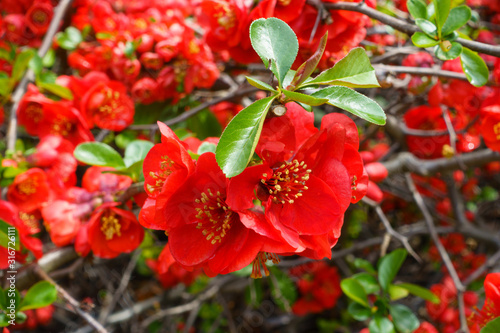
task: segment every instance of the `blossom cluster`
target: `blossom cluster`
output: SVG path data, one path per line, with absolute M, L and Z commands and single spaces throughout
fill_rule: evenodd
M 276 254 L 285 255 L 296 254 L 317 259 L 331 256 L 331 250 L 340 236 L 344 213 L 351 202 L 357 202 L 366 194 L 368 179 L 358 150 L 359 142 L 356 124 L 349 118 L 341 114 L 328 114 L 323 119 L 320 129 L 314 128 L 312 115 L 294 103 L 288 103 L 286 115 L 268 119 L 264 124 L 256 152 L 261 161 L 252 162 L 240 175 L 227 179 L 217 164 L 213 152 L 202 153 L 195 162 L 186 148 L 169 127 L 159 123 L 163 141 L 151 149 L 144 162 L 145 190 L 148 196 L 142 208 L 139 220 L 147 228 L 164 230 L 169 237 L 170 253 L 179 264 L 188 269 L 202 268 L 208 276 L 236 271 L 254 262 L 253 276 L 261 276 L 261 264 L 267 275 L 265 263 L 268 259 L 277 261 Z

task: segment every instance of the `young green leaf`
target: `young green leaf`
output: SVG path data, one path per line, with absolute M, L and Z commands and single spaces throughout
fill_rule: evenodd
M 57 298 L 57 291 L 54 285 L 47 281 L 40 281 L 31 287 L 26 294 L 20 305 L 19 311 L 25 311 L 25 310 L 41 308 L 49 305 L 53 303 Z
M 245 76 L 248 82 L 253 86 L 262 90 L 268 90 L 266 91 L 276 92 L 276 91 L 273 87 L 266 83 L 257 79 L 251 77 Z
M 418 27 L 426 34 L 431 37 L 437 37 L 437 27 L 431 22 L 425 19 L 416 19 L 415 22 Z
M 292 91 L 284 90 L 282 92 L 286 97 L 292 101 L 294 101 L 306 104 L 312 106 L 316 106 L 324 104 L 328 102 L 328 98 L 319 98 L 309 95 Z
M 79 161 L 90 165 L 99 166 L 106 166 L 118 168 L 125 168 L 125 164 L 120 154 L 107 144 L 99 142 L 88 142 L 79 144 L 75 149 L 74 154 L 75 158 Z
M 452 60 L 456 58 L 462 54 L 463 48 L 461 44 L 456 42 L 451 42 L 451 47 L 446 51 L 443 50 L 442 44 L 435 46 L 435 54 L 439 59 L 444 61 L 448 60 Z M 444 41 L 446 42 L 441 42 L 443 43 L 450 42 L 448 41 Z
M 376 273 L 376 271 L 370 262 L 364 259 L 358 258 L 356 258 L 353 263 L 354 267 L 359 268 L 357 269 L 362 269 L 369 273 L 374 274 Z
M 42 63 L 43 67 L 52 67 L 55 62 L 55 52 L 52 48 L 48 50 L 46 54 L 42 59 Z
M 435 11 L 436 23 L 438 32 L 438 36 L 441 37 L 441 34 L 442 28 L 448 17 L 450 11 L 451 5 L 451 1 L 449 0 L 433 0 Z
M 394 325 L 393 324 L 388 318 L 377 315 L 370 322 L 368 326 L 369 330 L 370 333 L 395 333 Z
M 349 88 L 340 86 L 332 86 L 315 92 L 311 96 L 319 98 L 328 98 L 327 104 L 335 106 L 350 112 L 368 121 L 378 125 L 384 125 L 386 121 L 386 116 L 383 110 L 376 102 L 365 96 Z
M 376 278 L 372 275 L 368 273 L 358 273 L 351 276 L 362 285 L 367 294 L 374 294 L 380 291 L 380 287 Z
M 352 278 L 347 278 L 342 280 L 340 285 L 342 290 L 349 298 L 358 303 L 366 307 L 370 307 L 368 300 L 367 294 L 363 287 L 356 279 Z
M 313 85 L 338 85 L 356 88 L 361 88 L 380 87 L 380 86 L 376 77 L 374 68 L 371 66 L 369 58 L 363 48 L 353 48 L 344 58 L 339 61 L 331 68 L 321 73 L 313 79 L 302 84 L 298 89 Z
M 60 32 L 56 35 L 56 39 L 60 47 L 66 50 L 73 50 L 77 48 L 79 44 L 83 41 L 83 38 L 80 31 L 77 28 L 70 26 L 64 32 Z
M 423 299 L 431 302 L 435 304 L 439 304 L 440 300 L 434 293 L 427 289 L 414 284 L 406 283 L 399 283 L 395 285 L 402 288 L 403 288 L 409 291 L 410 293 Z
M 28 64 L 29 68 L 32 70 L 35 75 L 36 76 L 37 76 L 41 73 L 43 69 L 42 58 L 36 53 L 35 52 L 33 56 L 30 60 Z
M 270 64 L 272 71 L 278 80 L 280 87 L 286 74 L 294 62 L 298 52 L 298 41 L 294 32 L 286 23 L 279 19 L 271 17 L 267 19 L 260 19 L 253 21 L 250 27 L 250 37 L 252 46 L 262 60 L 267 68 Z
M 50 83 L 38 81 L 37 84 L 38 87 L 44 90 L 46 90 L 55 95 L 62 98 L 69 100 L 73 100 L 73 95 L 70 89 L 67 88 L 62 86 L 55 83 Z
M 15 248 L 13 249 L 17 251 L 20 250 L 20 243 L 19 234 L 17 230 L 18 229 L 9 229 L 9 228 L 13 227 L 6 222 L 4 220 L 0 219 L 0 246 L 6 249 L 11 248 Z M 9 232 L 9 230 L 14 230 L 14 232 Z
M 286 87 L 287 90 L 294 90 L 298 86 L 304 82 L 308 78 L 309 78 L 316 68 L 323 54 L 326 47 L 328 35 L 328 30 L 323 36 L 320 41 L 318 48 L 312 56 L 298 68 L 292 81 L 290 84 L 290 87 Z
M 471 84 L 477 87 L 483 86 L 487 83 L 489 74 L 488 69 L 484 61 L 477 53 L 472 51 L 469 49 L 464 47 L 460 56 L 462 68 L 467 78 Z
M 426 7 L 427 7 L 426 3 L 421 0 L 408 0 L 407 3 L 407 7 L 409 12 L 413 17 L 415 19 L 420 18 L 425 19 L 427 16 L 427 11 Z
M 448 17 L 442 28 L 442 36 L 445 36 L 458 29 L 468 22 L 471 17 L 471 11 L 469 7 L 461 5 L 452 9 L 451 10 Z
M 481 330 L 480 333 L 496 333 L 500 332 L 500 317 L 496 317 L 498 318 L 492 320 L 485 325 Z
M 238 175 L 243 171 L 252 157 L 256 146 L 259 139 L 265 117 L 276 96 L 272 96 L 258 100 L 241 111 L 231 120 L 222 134 L 216 150 L 216 156 L 217 162 L 226 176 L 231 177 Z
M 16 59 L 13 66 L 11 77 L 14 82 L 15 82 L 19 81 L 24 74 L 25 71 L 29 63 L 33 56 L 34 56 L 35 52 L 33 49 L 26 49 L 17 55 Z
M 413 43 L 415 46 L 423 48 L 435 46 L 435 45 L 439 44 L 439 41 L 431 37 L 430 37 L 424 33 L 420 32 L 416 32 L 412 35 L 411 39 Z
M 403 249 L 397 249 L 381 258 L 378 266 L 378 270 L 379 274 L 378 276 L 381 287 L 382 286 L 383 290 L 387 291 L 390 284 L 393 280 L 397 274 L 407 255 L 407 251 Z
M 359 321 L 363 321 L 371 317 L 372 314 L 371 309 L 364 306 L 358 303 L 354 302 L 353 302 L 349 304 L 348 309 L 349 314 L 355 319 Z
M 412 311 L 407 307 L 403 305 L 399 304 L 389 305 L 389 311 L 392 317 L 392 320 L 396 328 L 399 333 L 411 333 L 418 328 L 420 324 L 418 319 Z
M 143 140 L 135 140 L 128 144 L 125 150 L 124 157 L 123 161 L 124 161 L 126 167 L 128 167 L 135 163 L 144 159 L 149 151 L 154 145 L 152 142 Z
M 391 300 L 395 301 L 408 296 L 409 292 L 408 290 L 401 287 L 397 285 L 391 284 L 390 284 L 388 288 L 388 293 L 390 297 Z

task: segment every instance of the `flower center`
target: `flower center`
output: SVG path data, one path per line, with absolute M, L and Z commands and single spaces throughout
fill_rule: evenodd
M 20 193 L 24 195 L 30 195 L 36 193 L 37 188 L 37 184 L 38 185 L 36 180 L 32 178 L 30 178 L 18 185 L 17 188 Z
M 215 17 L 217 17 L 217 21 L 220 26 L 227 30 L 228 30 L 234 27 L 235 25 L 236 20 L 236 16 L 234 12 L 226 5 L 222 5 L 222 8 L 220 8 L 222 12 L 215 14 Z
M 52 125 L 52 134 L 59 134 L 64 137 L 67 137 L 73 129 L 73 125 L 67 118 L 60 116 L 56 119 L 55 119 Z
M 120 93 L 109 88 L 105 88 L 102 92 L 105 97 L 103 104 L 99 107 L 99 111 L 111 117 L 111 119 L 115 119 L 120 112 L 125 108 L 120 102 L 119 104 Z
M 26 107 L 26 111 L 25 111 L 28 117 L 29 118 L 33 120 L 33 122 L 37 123 L 41 120 L 43 116 L 43 112 L 42 108 L 39 104 L 35 103 L 31 103 Z
M 496 139 L 499 140 L 500 140 L 500 122 L 496 124 L 493 127 L 494 132 L 496 136 Z
M 101 230 L 104 234 L 107 241 L 113 239 L 114 235 L 121 236 L 121 225 L 118 220 L 115 216 L 115 214 L 111 212 L 108 216 L 103 216 L 101 219 Z
M 204 192 L 202 192 L 201 197 L 194 202 L 199 206 L 194 209 L 199 213 L 195 216 L 200 220 L 196 228 L 201 229 L 202 233 L 212 245 L 218 242 L 221 243 L 224 237 L 230 229 L 234 215 L 233 211 L 230 208 L 225 202 L 221 194 L 218 190 L 215 195 L 209 188 L 207 191 L 208 195 Z
M 293 204 L 294 200 L 302 196 L 304 191 L 309 188 L 305 185 L 309 179 L 311 171 L 303 161 L 299 163 L 297 159 L 290 162 L 286 162 L 276 169 L 275 169 L 271 178 L 267 179 L 268 174 L 264 173 L 261 182 L 266 188 L 274 203 L 279 203 L 283 204 L 288 203 Z
M 282 6 L 288 6 L 291 2 L 291 0 L 278 0 L 278 3 Z
M 153 195 L 158 194 L 162 189 L 164 183 L 170 174 L 174 173 L 174 167 L 175 162 L 169 157 L 166 155 L 161 157 L 161 161 L 159 164 L 161 170 L 156 172 L 150 171 L 149 176 L 156 180 L 154 184 L 146 184 L 147 189 L 149 193 Z

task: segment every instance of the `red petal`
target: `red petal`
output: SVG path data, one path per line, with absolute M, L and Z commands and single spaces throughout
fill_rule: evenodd
M 254 192 L 257 185 L 260 184 L 260 180 L 263 178 L 263 174 L 272 175 L 273 172 L 266 163 L 246 168 L 241 174 L 230 179 L 228 186 L 226 203 L 234 210 L 242 210 L 251 208 L 254 206 L 253 201 L 255 198 Z
M 171 253 L 175 260 L 181 264 L 187 266 L 192 266 L 197 265 L 206 261 L 212 257 L 218 248 L 220 244 L 211 244 L 211 241 L 206 240 L 206 236 L 202 235 L 202 230 L 196 228 L 197 224 L 190 224 L 186 225 L 182 225 L 176 228 L 172 229 L 169 235 L 169 245 Z

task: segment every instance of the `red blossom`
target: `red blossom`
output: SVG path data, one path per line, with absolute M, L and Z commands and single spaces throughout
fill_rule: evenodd
M 42 207 L 42 205 L 50 199 L 51 194 L 46 174 L 42 169 L 36 168 L 32 168 L 16 176 L 13 183 L 8 187 L 7 197 L 9 201 L 17 206 L 21 210 L 28 213 L 32 212 Z
M 106 258 L 113 258 L 122 253 L 129 253 L 136 249 L 142 241 L 144 236 L 144 231 L 133 213 L 116 207 L 119 203 L 107 203 L 100 206 L 92 215 L 88 224 L 88 241 L 93 252 L 97 257 Z

